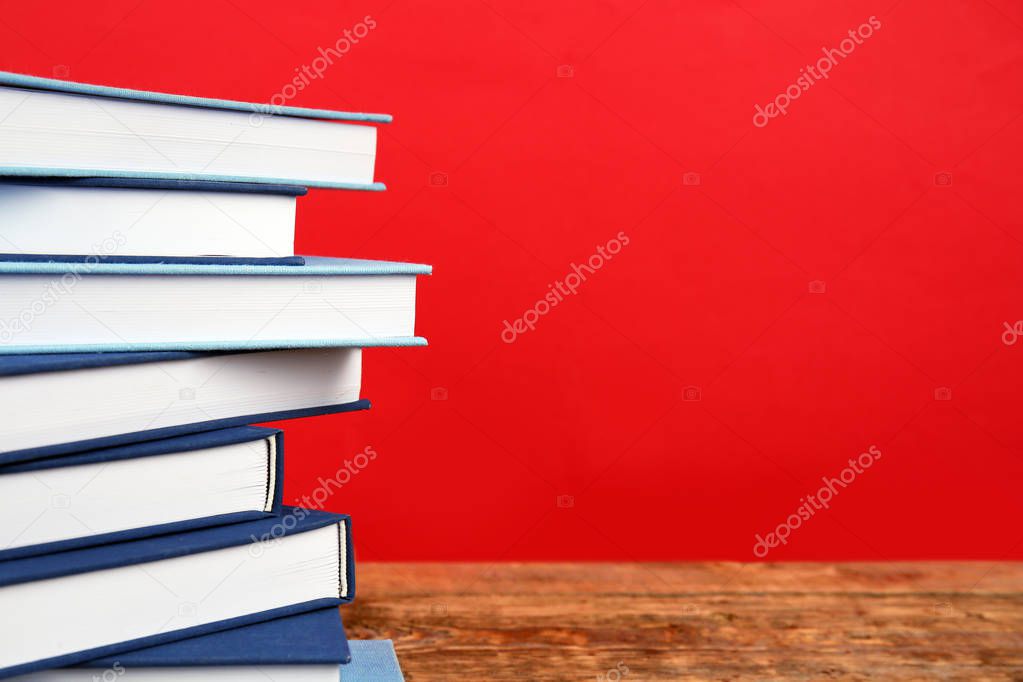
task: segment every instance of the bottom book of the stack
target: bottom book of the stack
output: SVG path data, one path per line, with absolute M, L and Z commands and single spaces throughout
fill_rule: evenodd
M 74 667 L 32 673 L 14 678 L 11 682 L 93 682 L 97 680 L 123 680 L 127 682 L 199 682 L 203 680 L 222 682 L 248 682 L 263 680 L 270 682 L 339 682 L 378 682 L 402 682 L 403 678 L 391 642 L 387 640 L 347 641 L 338 608 L 326 608 L 314 611 L 129 652 L 116 656 L 91 660 Z

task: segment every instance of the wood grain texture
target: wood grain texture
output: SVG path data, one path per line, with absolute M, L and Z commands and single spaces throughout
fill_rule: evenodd
M 393 638 L 406 678 L 412 682 L 458 679 L 483 680 L 761 680 L 1023 680 L 1023 563 L 967 563 L 931 562 L 925 563 L 771 564 L 703 563 L 671 564 L 360 564 L 356 603 L 342 610 L 351 638 Z

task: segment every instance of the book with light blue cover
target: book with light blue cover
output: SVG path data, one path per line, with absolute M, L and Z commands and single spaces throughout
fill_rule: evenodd
M 427 275 L 432 274 L 432 267 L 424 264 L 347 258 L 338 258 L 315 256 L 304 256 L 304 267 L 298 268 L 257 265 L 214 264 L 208 265 L 182 264 L 134 264 L 105 262 L 89 267 L 78 267 L 74 264 L 54 263 L 31 263 L 15 261 L 0 261 L 0 275 L 11 274 L 68 274 L 80 276 L 93 275 L 190 275 L 213 276 L 238 275 L 265 276 L 348 276 Z
M 10 72 L 0 71 L 0 85 L 22 88 L 117 99 L 123 99 L 193 107 L 233 110 L 248 113 L 265 114 L 316 119 L 381 123 L 390 123 L 393 117 L 387 114 L 347 112 L 342 111 L 248 102 L 156 92 L 91 84 Z
M 12 261 L 0 262 L 0 354 L 165 351 L 227 351 L 302 348 L 405 346 L 426 345 L 425 339 L 414 334 L 416 277 L 433 272 L 428 265 L 353 259 L 306 257 L 304 265 L 284 266 L 109 263 L 77 263 Z
M 391 640 L 350 640 L 351 662 L 342 668 L 341 677 L 341 682 L 405 682 Z
M 390 123 L 391 115 L 292 106 L 280 92 L 270 96 L 264 104 L 81 83 L 0 71 L 0 176 L 43 175 L 71 177 L 110 177 L 167 180 L 203 180 L 284 184 L 342 189 L 379 191 L 386 188 L 373 178 L 376 150 L 376 124 Z

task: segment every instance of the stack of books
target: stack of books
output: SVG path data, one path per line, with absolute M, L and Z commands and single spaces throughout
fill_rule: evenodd
M 295 255 L 295 204 L 309 187 L 380 191 L 374 180 L 376 128 L 391 117 L 195 98 L 0 73 L 0 678 L 53 682 L 124 679 L 145 682 L 186 679 L 312 681 L 402 680 L 390 641 L 346 641 L 338 606 L 352 601 L 356 590 L 351 518 L 324 510 L 334 489 L 313 497 L 314 509 L 282 504 L 285 443 L 283 432 L 251 424 L 369 408 L 361 396 L 362 347 L 425 345 L 414 333 L 416 278 L 431 272 L 425 265 Z

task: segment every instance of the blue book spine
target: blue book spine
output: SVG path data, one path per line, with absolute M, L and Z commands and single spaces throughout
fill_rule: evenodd
M 305 258 L 301 256 L 267 257 L 209 256 L 147 256 L 113 255 L 100 256 L 84 254 L 80 255 L 0 253 L 0 261 L 11 262 L 38 263 L 82 264 L 87 265 L 106 263 L 111 264 L 160 265 L 166 264 L 179 265 L 224 265 L 247 266 L 300 266 L 305 264 Z
M 102 262 L 91 264 L 86 268 L 77 263 L 9 261 L 0 261 L 0 274 L 74 275 L 83 277 L 93 275 L 186 276 L 349 276 L 431 275 L 432 267 L 424 264 L 341 258 L 305 256 L 302 267 L 287 266 L 283 267 L 259 265 L 202 265 L 167 263 L 126 263 Z
M 404 682 L 404 677 L 401 671 L 391 640 L 350 640 L 349 645 L 351 652 L 351 662 L 341 670 L 341 682 Z
M 208 192 L 274 194 L 297 197 L 306 195 L 308 191 L 306 187 L 295 185 L 281 185 L 262 183 L 248 183 L 188 180 L 155 180 L 144 178 L 118 177 L 71 177 L 40 175 L 36 176 L 26 175 L 5 176 L 0 175 L 0 181 L 9 184 L 91 188 L 139 189 Z
M 382 192 L 386 190 L 386 185 L 380 182 L 364 183 L 329 181 L 310 178 L 245 176 L 169 171 L 137 171 L 88 168 L 0 166 L 0 177 L 4 178 L 49 176 L 73 178 L 123 178 L 153 181 L 210 182 L 251 184 L 292 185 L 332 189 Z
M 263 115 L 273 115 L 320 119 L 375 123 L 389 123 L 393 120 L 389 114 L 360 113 L 236 101 L 130 89 L 75 82 L 29 75 L 0 71 L 0 85 L 39 90 L 167 104 L 240 111 Z

